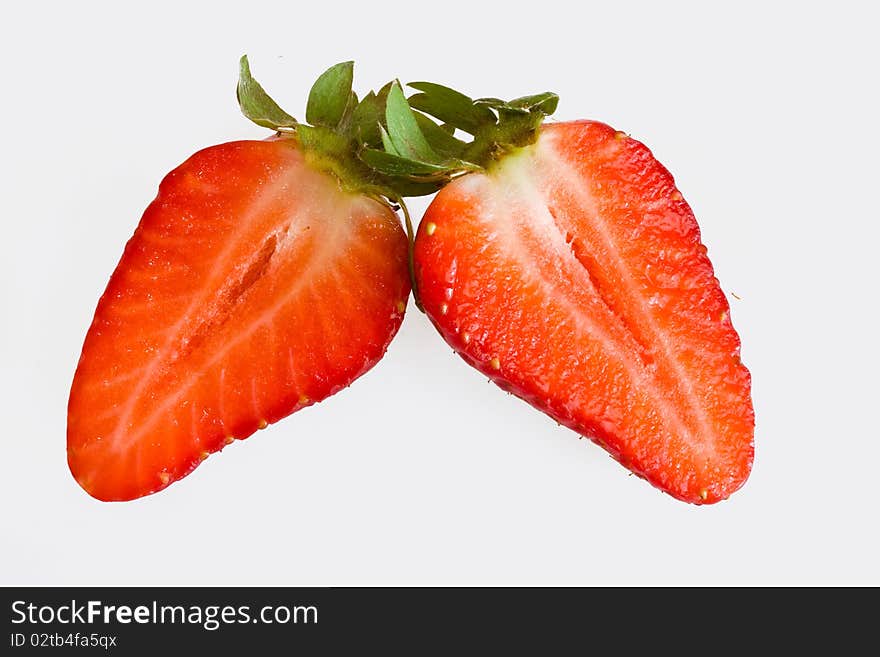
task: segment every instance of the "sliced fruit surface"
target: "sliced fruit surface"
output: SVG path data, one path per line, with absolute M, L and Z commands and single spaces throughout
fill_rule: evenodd
M 336 178 L 308 164 L 293 138 L 229 142 L 200 151 L 166 176 L 129 243 L 100 300 L 85 342 L 70 394 L 68 413 L 68 460 L 72 473 L 86 491 L 101 500 L 128 500 L 157 491 L 190 472 L 210 454 L 303 407 L 328 397 L 370 369 L 383 355 L 402 322 L 410 289 L 406 235 L 390 206 L 364 195 L 344 191 Z
M 599 122 L 581 121 L 543 125 L 538 140 L 490 165 L 486 173 L 464 174 L 438 193 L 421 222 L 415 241 L 415 276 L 425 311 L 446 340 L 464 359 L 506 389 L 605 448 L 627 468 L 677 498 L 697 505 L 725 499 L 745 482 L 752 466 L 754 417 L 750 395 L 750 376 L 740 359 L 740 340 L 730 321 L 729 305 L 716 279 L 693 214 L 670 175 L 643 144 Z

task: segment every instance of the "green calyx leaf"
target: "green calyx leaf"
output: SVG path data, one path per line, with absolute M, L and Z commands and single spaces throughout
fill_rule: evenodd
M 463 94 L 447 87 L 427 82 L 415 82 L 408 85 L 420 92 L 410 96 L 409 101 L 411 107 L 444 123 L 440 127 L 426 116 L 422 120 L 416 119 L 420 127 L 435 151 L 445 157 L 458 159 L 472 166 L 486 167 L 509 151 L 532 143 L 536 140 L 544 118 L 554 112 L 558 103 L 558 96 L 550 92 L 526 96 L 510 101 L 489 97 L 474 100 Z M 449 126 L 473 135 L 473 140 L 467 143 L 457 139 L 447 131 Z M 456 141 L 443 139 L 443 132 Z
M 515 114 L 528 114 L 528 110 L 526 109 L 514 106 L 510 103 L 496 98 L 481 98 L 474 101 L 475 104 L 489 107 L 497 111 L 506 111 Z
M 512 107 L 524 109 L 530 112 L 538 111 L 546 115 L 551 115 L 556 111 L 559 99 L 558 95 L 552 92 L 544 92 L 544 93 L 526 96 L 515 99 L 507 104 Z
M 377 96 L 374 92 L 370 91 L 353 110 L 350 123 L 350 130 L 357 141 L 363 144 L 376 145 L 380 140 L 380 131 L 383 114 L 384 101 Z
M 382 147 L 387 153 L 395 155 L 399 155 L 393 141 L 384 126 L 380 124 L 379 129 Z
M 348 130 L 352 120 L 355 110 L 359 104 L 359 101 L 357 95 L 354 91 L 351 91 L 343 113 L 342 119 L 340 120 L 339 124 L 344 130 Z
M 306 120 L 313 125 L 321 125 L 329 127 L 337 127 L 341 122 L 346 112 L 346 108 L 352 105 L 351 110 L 355 109 L 352 103 L 353 61 L 338 63 L 326 70 L 316 81 L 312 87 L 309 94 L 306 111 Z M 354 104 L 358 103 L 355 96 Z
M 419 127 L 417 120 L 398 83 L 394 82 L 391 87 L 386 102 L 386 117 L 387 133 L 393 146 L 393 152 L 405 158 L 418 161 L 438 163 L 441 159 L 433 150 Z
M 509 101 L 505 101 L 495 98 L 482 98 L 474 101 L 474 104 L 485 105 L 499 112 L 507 112 L 511 114 L 527 114 L 536 112 L 540 112 L 545 115 L 549 115 L 555 112 L 559 100 L 557 94 L 550 92 L 526 96 Z
M 439 164 L 434 164 L 410 158 L 385 150 L 366 148 L 359 153 L 360 159 L 372 168 L 381 173 L 393 176 L 404 176 L 408 177 L 431 176 L 447 172 L 449 167 Z
M 496 118 L 489 108 L 477 104 L 467 96 L 450 88 L 441 85 L 428 82 L 412 82 L 407 85 L 422 92 L 409 97 L 409 102 L 411 107 L 431 115 L 444 122 L 470 134 L 475 135 L 482 127 L 494 123 Z
M 427 116 L 419 112 L 413 112 L 419 128 L 431 147 L 437 154 L 446 158 L 461 158 L 467 147 L 467 143 L 454 137 L 454 127 L 446 124 L 445 127 L 437 124 Z
M 258 125 L 276 130 L 297 126 L 297 121 L 278 106 L 257 81 L 252 77 L 247 56 L 243 55 L 240 60 L 240 75 L 237 87 L 237 97 L 242 113 L 249 119 Z
M 380 174 L 425 183 L 447 182 L 458 172 L 479 168 L 460 159 L 468 145 L 455 137 L 424 114 L 412 110 L 398 83 L 393 82 L 387 94 L 385 113 L 385 125 L 378 125 L 381 148 L 364 147 L 359 154 L 360 159 L 372 169 Z

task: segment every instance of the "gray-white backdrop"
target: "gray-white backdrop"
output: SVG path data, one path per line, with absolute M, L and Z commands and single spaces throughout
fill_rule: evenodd
M 880 584 L 877 467 L 880 456 L 878 421 L 878 130 L 876 16 L 870 2 L 831 3 L 411 2 L 296 3 L 18 3 L 5 9 L 0 34 L 4 66 L 0 156 L 0 313 L 0 446 L 0 584 Z M 213 456 L 195 472 L 160 494 L 126 504 L 104 504 L 87 497 L 68 473 L 65 452 L 66 400 L 80 348 L 96 303 L 124 246 L 163 175 L 202 146 L 265 134 L 239 115 L 234 96 L 238 57 L 248 52 L 255 75 L 288 111 L 302 117 L 309 84 L 335 61 L 356 59 L 356 89 L 374 88 L 392 77 L 444 81 L 469 93 L 511 97 L 550 89 L 561 95 L 557 119 L 599 118 L 645 142 L 671 171 L 696 213 L 743 342 L 742 357 L 752 373 L 757 424 L 755 468 L 747 485 L 726 502 L 703 509 L 679 503 L 632 476 L 600 449 L 490 384 L 451 352 L 412 303 L 400 333 L 379 365 L 349 389 Z

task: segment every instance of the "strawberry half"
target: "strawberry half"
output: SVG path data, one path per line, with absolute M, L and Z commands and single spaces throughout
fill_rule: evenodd
M 730 321 L 728 303 L 716 279 L 693 214 L 670 175 L 643 144 L 601 123 L 586 121 L 541 125 L 542 117 L 555 109 L 555 97 L 548 94 L 505 103 L 492 98 L 475 102 L 438 85 L 416 83 L 421 92 L 410 103 L 476 136 L 458 155 L 481 169 L 457 178 L 437 194 L 419 225 L 414 254 L 417 287 L 425 311 L 443 337 L 465 360 L 505 389 L 602 446 L 627 468 L 678 499 L 697 504 L 718 502 L 743 486 L 752 466 L 754 414 L 750 397 L 750 374 L 740 361 L 740 341 Z
M 351 91 L 351 62 L 335 66 L 318 79 L 310 97 L 306 116 L 314 125 L 299 124 L 276 105 L 252 78 L 244 57 L 238 98 L 245 114 L 259 124 L 277 130 L 279 135 L 268 140 L 231 142 L 199 151 L 163 179 L 156 198 L 146 210 L 98 304 L 72 384 L 68 410 L 68 461 L 74 477 L 89 494 L 101 500 L 128 500 L 155 492 L 189 473 L 211 453 L 345 387 L 377 363 L 400 326 L 410 290 L 407 237 L 387 199 L 418 190 L 411 183 L 375 173 L 355 154 L 382 141 L 378 121 L 390 87 L 359 102 Z

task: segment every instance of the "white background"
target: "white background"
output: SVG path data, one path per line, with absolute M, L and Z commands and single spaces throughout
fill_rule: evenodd
M 878 509 L 878 201 L 877 19 L 867 3 L 671 3 L 293 2 L 272 3 L 12 3 L 5 8 L 0 33 L 3 67 L 0 158 L 0 295 L 0 402 L 2 409 L 0 500 L 0 584 L 477 584 L 620 585 L 641 584 L 880 584 Z M 302 117 L 311 80 L 332 63 L 355 58 L 357 91 L 377 87 L 390 78 L 439 80 L 476 95 L 511 97 L 549 89 L 561 94 L 558 119 L 601 119 L 645 142 L 672 172 L 697 216 L 723 288 L 729 295 L 746 365 L 751 369 L 757 422 L 755 467 L 746 486 L 725 503 L 699 508 L 675 501 L 625 471 L 598 448 L 492 385 L 456 357 L 413 306 L 385 359 L 351 388 L 222 452 L 162 493 L 132 503 L 104 504 L 87 497 L 66 470 L 65 437 L 67 393 L 93 309 L 130 235 L 164 174 L 202 146 L 266 134 L 239 115 L 234 96 L 238 57 L 247 52 L 256 76 L 290 113 Z

